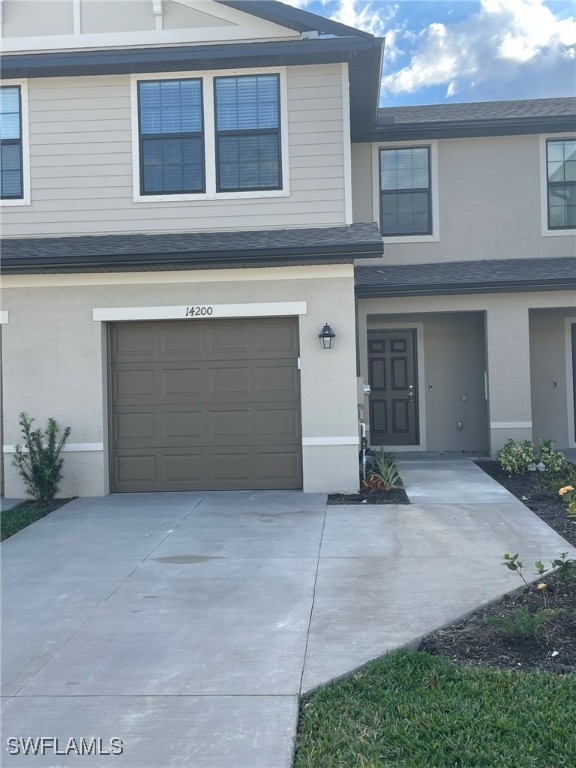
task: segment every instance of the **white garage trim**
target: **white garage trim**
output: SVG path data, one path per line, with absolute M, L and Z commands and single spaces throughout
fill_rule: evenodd
M 302 438 L 302 446 L 321 446 L 344 445 L 359 445 L 359 436 L 343 436 L 341 437 L 306 437 Z
M 63 452 L 102 452 L 104 449 L 103 443 L 68 443 L 62 448 Z M 3 446 L 3 453 L 8 454 L 16 454 L 16 446 L 8 444 Z M 27 452 L 25 448 L 23 452 Z
M 8 324 L 9 320 L 9 316 L 8 311 L 0 311 L 0 324 Z
M 532 421 L 511 421 L 509 422 L 490 422 L 490 429 L 532 429 Z
M 125 321 L 179 319 L 202 319 L 246 317 L 263 317 L 303 315 L 307 314 L 307 302 L 274 302 L 270 303 L 226 304 L 194 304 L 179 306 L 93 308 L 93 320 L 102 322 L 111 321 Z

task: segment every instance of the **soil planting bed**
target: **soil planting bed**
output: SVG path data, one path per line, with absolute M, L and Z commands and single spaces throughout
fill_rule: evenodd
M 357 494 L 328 494 L 328 505 L 346 505 L 369 504 L 411 504 L 404 488 L 385 491 L 361 489 Z
M 542 580 L 548 587 L 540 591 L 535 584 L 507 596 L 497 603 L 478 610 L 462 621 L 432 634 L 425 638 L 420 647 L 430 653 L 443 656 L 455 662 L 518 670 L 543 670 L 563 674 L 576 672 L 576 580 L 560 581 L 555 574 L 546 574 Z M 478 461 L 477 465 L 499 482 L 570 543 L 576 547 L 576 524 L 568 520 L 565 504 L 551 493 L 544 493 L 536 485 L 537 478 L 533 474 L 511 478 L 501 471 L 498 462 Z M 510 616 L 520 607 L 525 604 L 532 614 L 544 606 L 543 592 L 546 597 L 546 606 L 554 612 L 544 620 L 534 639 L 514 639 L 488 624 L 487 618 L 491 616 Z M 521 551 L 519 555 L 524 565 L 524 576 L 530 581 L 535 575 L 534 563 L 522 557 Z M 519 588 L 522 580 L 518 576 Z

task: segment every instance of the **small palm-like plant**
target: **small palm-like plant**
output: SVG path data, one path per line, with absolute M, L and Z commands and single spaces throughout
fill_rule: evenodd
M 32 429 L 34 420 L 23 411 L 19 416 L 19 422 L 24 440 L 24 445 L 16 445 L 16 454 L 13 462 L 24 482 L 27 493 L 37 502 L 45 504 L 53 500 L 59 489 L 59 483 L 62 478 L 63 459 L 60 454 L 71 432 L 71 427 L 66 427 L 59 438 L 58 433 L 58 426 L 54 418 L 48 418 L 46 429 Z
M 392 454 L 382 451 L 370 457 L 370 465 L 368 471 L 368 477 L 364 486 L 373 490 L 381 490 L 386 491 L 401 488 L 403 485 L 394 456 Z

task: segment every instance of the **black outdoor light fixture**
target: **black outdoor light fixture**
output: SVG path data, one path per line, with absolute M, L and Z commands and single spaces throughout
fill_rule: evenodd
M 326 349 L 330 349 L 334 347 L 335 337 L 336 335 L 328 323 L 326 323 L 323 328 L 319 335 L 320 343 L 322 348 Z

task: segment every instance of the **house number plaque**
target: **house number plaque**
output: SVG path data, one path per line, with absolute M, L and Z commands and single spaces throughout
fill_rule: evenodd
M 201 306 L 190 306 L 186 307 L 185 313 L 185 317 L 191 318 L 196 317 L 204 317 L 213 315 L 214 310 L 212 306 L 206 305 Z

